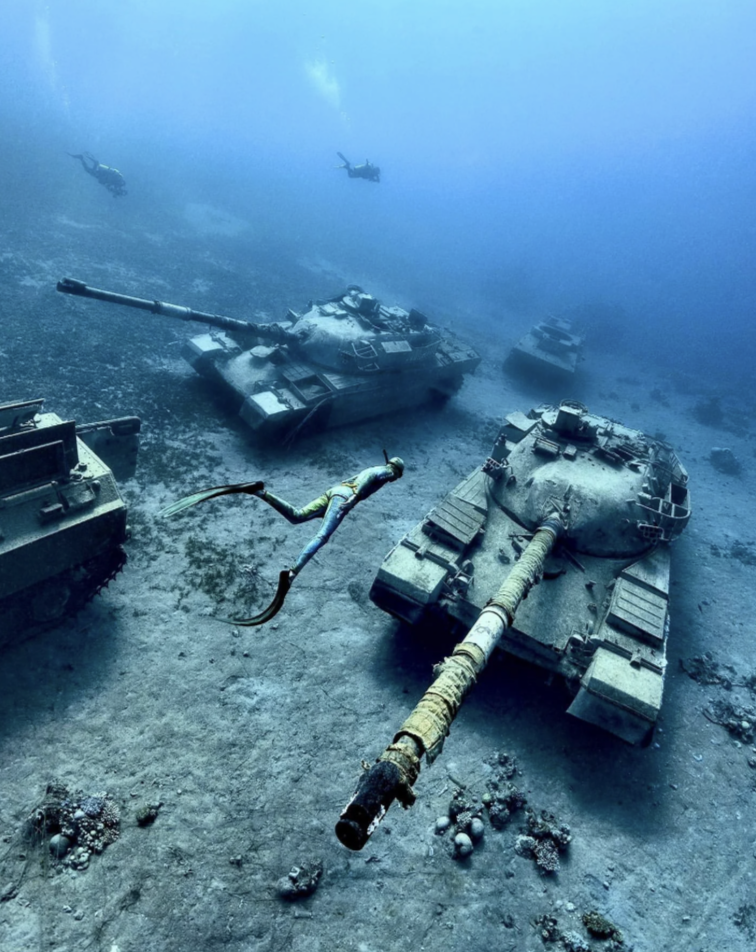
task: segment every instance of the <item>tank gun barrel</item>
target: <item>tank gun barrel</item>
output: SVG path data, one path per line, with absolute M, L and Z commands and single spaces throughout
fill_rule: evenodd
M 393 801 L 398 800 L 406 809 L 416 801 L 413 786 L 419 775 L 423 753 L 429 765 L 440 754 L 446 737 L 466 695 L 486 665 L 504 631 L 513 624 L 516 610 L 533 585 L 539 581 L 547 557 L 564 528 L 561 515 L 554 513 L 543 522 L 492 600 L 483 609 L 467 635 L 437 669 L 434 681 L 378 760 L 362 775 L 355 792 L 336 823 L 336 834 L 342 844 L 353 850 L 360 850 L 383 818 Z
M 268 339 L 277 342 L 285 342 L 287 335 L 286 329 L 276 324 L 258 324 L 215 314 L 199 311 L 186 307 L 156 300 L 144 299 L 92 287 L 83 282 L 70 278 L 65 278 L 57 283 L 57 290 L 62 293 L 105 301 L 147 311 L 164 316 L 174 317 L 186 321 L 195 321 L 208 324 L 229 332 Z

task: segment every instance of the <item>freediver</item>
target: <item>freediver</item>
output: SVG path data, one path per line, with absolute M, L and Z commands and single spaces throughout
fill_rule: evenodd
M 115 198 L 127 194 L 125 180 L 122 174 L 117 169 L 101 164 L 91 153 L 87 152 L 83 154 L 76 154 L 66 153 L 70 156 L 81 161 L 82 166 L 87 173 L 91 175 L 102 185 L 111 192 Z
M 372 164 L 366 159 L 364 164 L 353 166 L 342 153 L 337 152 L 337 154 L 344 164 L 336 167 L 339 168 L 346 168 L 349 178 L 361 178 L 378 183 L 380 182 L 380 168 Z
M 360 502 L 376 492 L 384 485 L 402 477 L 405 465 L 400 457 L 387 458 L 385 464 L 368 468 L 342 481 L 302 508 L 297 508 L 287 501 L 266 490 L 263 482 L 235 484 L 201 490 L 181 499 L 162 510 L 160 516 L 171 516 L 201 502 L 219 496 L 239 493 L 256 496 L 269 505 L 294 525 L 321 517 L 323 521 L 319 531 L 302 550 L 293 566 L 280 572 L 277 592 L 269 606 L 257 615 L 246 619 L 227 619 L 230 623 L 243 626 L 257 626 L 270 620 L 279 611 L 294 580 L 304 567 L 329 540 L 347 514 Z

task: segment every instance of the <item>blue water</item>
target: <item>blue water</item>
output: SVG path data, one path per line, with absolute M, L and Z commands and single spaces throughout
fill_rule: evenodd
M 65 215 L 122 229 L 155 229 L 189 203 L 208 204 L 251 222 L 256 236 L 392 284 L 406 304 L 443 300 L 464 319 L 495 323 L 504 305 L 514 312 L 560 311 L 599 301 L 620 309 L 628 321 L 604 335 L 697 371 L 747 380 L 756 354 L 755 184 L 756 120 L 756 4 L 751 0 L 522 0 L 369 0 L 349 4 L 335 0 L 123 0 L 119 2 L 4 0 L 0 10 L 0 105 L 3 226 L 30 241 L 47 217 Z M 115 201 L 64 154 L 87 150 L 125 174 L 130 195 Z M 382 167 L 381 184 L 348 179 L 338 166 L 337 149 L 355 163 L 368 159 Z

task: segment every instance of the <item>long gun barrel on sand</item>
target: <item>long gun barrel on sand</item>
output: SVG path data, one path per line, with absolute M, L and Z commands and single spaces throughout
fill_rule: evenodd
M 280 343 L 286 342 L 288 333 L 286 329 L 278 324 L 258 324 L 228 317 L 194 310 L 190 308 L 156 300 L 144 299 L 92 287 L 80 281 L 69 278 L 65 278 L 57 283 L 57 290 L 62 293 L 105 301 L 151 312 L 155 314 L 204 323 L 232 333 L 258 337 Z
M 559 514 L 555 513 L 543 522 L 494 597 L 481 612 L 468 634 L 438 668 L 435 680 L 378 760 L 360 779 L 356 792 L 343 811 L 336 826 L 336 834 L 343 844 L 353 850 L 360 850 L 383 818 L 395 798 L 407 808 L 415 802 L 413 786 L 419 775 L 423 753 L 429 765 L 438 756 L 464 698 L 486 665 L 503 632 L 512 625 L 517 608 L 530 589 L 541 577 L 545 560 L 565 528 Z

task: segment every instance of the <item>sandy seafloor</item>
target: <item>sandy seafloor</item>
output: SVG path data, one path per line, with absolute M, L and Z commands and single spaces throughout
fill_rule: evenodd
M 196 326 L 55 294 L 55 281 L 66 274 L 102 286 L 246 318 L 281 319 L 286 311 L 356 280 L 391 303 L 424 306 L 404 290 L 272 247 L 223 233 L 196 209 L 182 221 L 147 234 L 107 213 L 100 222 L 50 216 L 30 234 L 2 226 L 1 401 L 46 397 L 46 408 L 80 422 L 136 412 L 144 421 L 138 474 L 121 488 L 130 506 L 129 562 L 121 575 L 76 618 L 3 653 L 0 669 L 0 833 L 2 837 L 0 949 L 129 952 L 229 949 L 233 952 L 387 952 L 391 950 L 537 950 L 545 947 L 533 920 L 548 913 L 597 950 L 608 944 L 586 935 L 580 915 L 594 909 L 611 918 L 635 952 L 739 952 L 756 946 L 756 751 L 704 716 L 712 701 L 756 707 L 748 688 L 696 683 L 679 663 L 708 651 L 740 683 L 754 673 L 754 399 L 727 381 L 695 378 L 653 356 L 647 361 L 589 347 L 572 393 L 526 386 L 502 373 L 502 359 L 535 315 L 480 319 L 437 303 L 439 318 L 484 352 L 484 364 L 443 411 L 422 410 L 302 439 L 291 449 L 258 446 L 179 357 L 180 344 Z M 451 647 L 421 641 L 368 601 L 372 577 L 389 548 L 487 454 L 504 414 L 563 397 L 579 399 L 592 410 L 671 440 L 689 471 L 694 517 L 674 551 L 665 703 L 653 745 L 638 750 L 567 716 L 567 694 L 537 670 L 502 656 L 494 660 L 463 708 L 440 759 L 420 775 L 412 811 L 395 807 L 362 853 L 349 853 L 332 832 L 365 760 L 377 757 L 431 679 L 431 668 Z M 381 460 L 383 447 L 407 460 L 405 478 L 363 503 L 298 580 L 283 610 L 267 628 L 239 631 L 212 616 L 260 607 L 312 528 L 291 526 L 254 500 L 212 502 L 169 523 L 156 519 L 159 508 L 196 487 L 256 478 L 301 504 L 341 478 Z M 450 840 L 433 834 L 458 781 L 480 797 L 497 750 L 517 758 L 520 785 L 534 808 L 552 811 L 574 836 L 559 873 L 548 877 L 513 850 L 523 814 L 500 832 L 487 827 L 482 844 L 465 863 L 452 860 Z M 20 839 L 24 821 L 53 777 L 88 793 L 109 791 L 121 808 L 121 836 L 82 872 L 56 868 L 46 851 Z M 290 903 L 278 897 L 275 885 L 294 865 L 316 859 L 325 865 L 320 887 L 310 898 Z M 691 410 L 712 394 L 723 400 L 726 430 L 701 424 Z M 707 459 L 714 446 L 729 446 L 744 465 L 741 477 L 721 475 Z M 160 801 L 158 819 L 145 829 L 135 824 L 136 809 Z

